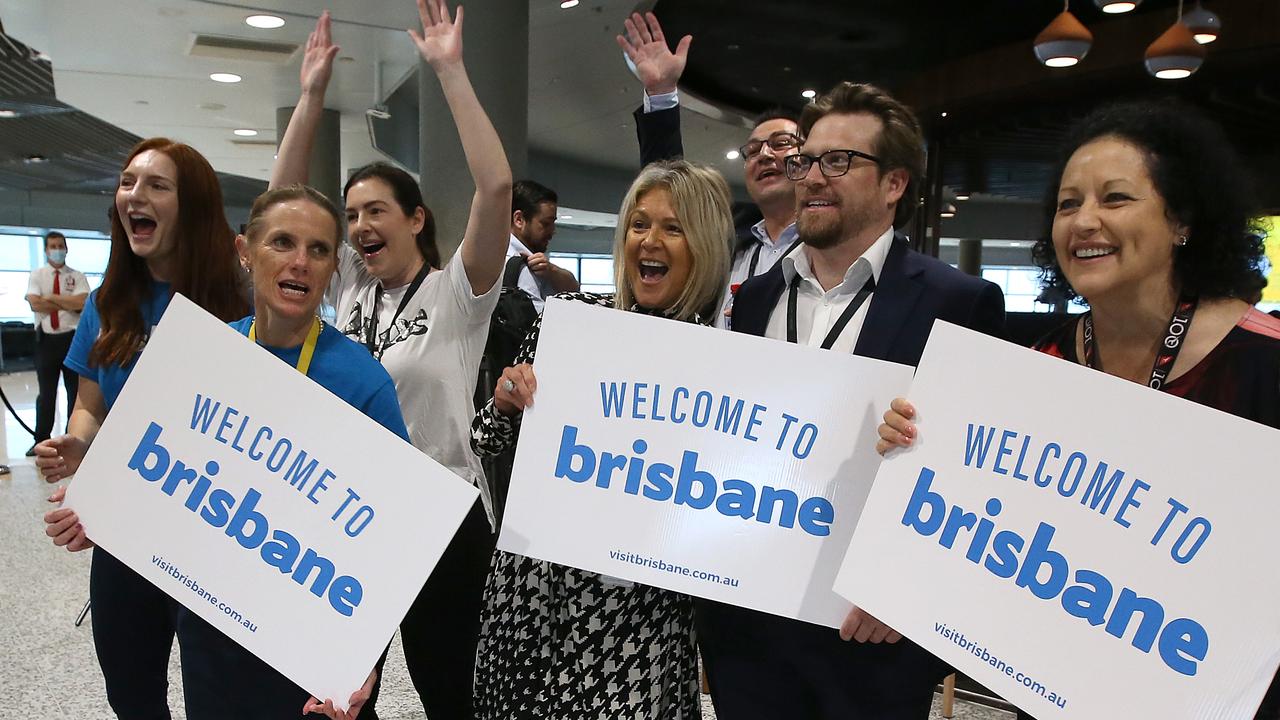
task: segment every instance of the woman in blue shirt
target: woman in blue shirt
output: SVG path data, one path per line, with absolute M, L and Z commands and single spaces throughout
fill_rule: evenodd
M 111 254 L 102 285 L 88 298 L 65 364 L 81 376 L 67 434 L 36 445 L 36 464 L 50 483 L 73 475 L 130 374 L 137 358 L 174 292 L 179 292 L 219 318 L 229 321 L 242 316 L 247 308 L 236 264 L 232 231 L 225 218 L 218 178 L 207 160 L 190 146 L 155 137 L 133 147 L 122 171 L 111 211 Z M 166 595 L 102 549 L 95 551 L 90 575 L 94 643 L 112 709 L 123 720 L 169 719 L 167 667 L 174 634 L 173 618 L 174 604 Z M 46 515 L 47 534 L 73 552 L 92 546 L 70 510 L 55 510 Z M 57 489 L 50 501 L 60 502 L 65 488 Z

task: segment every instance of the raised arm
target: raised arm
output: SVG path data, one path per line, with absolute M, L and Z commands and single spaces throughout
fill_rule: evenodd
M 308 39 L 300 73 L 301 95 L 284 134 L 272 172 L 270 183 L 271 188 L 307 182 L 309 175 L 309 162 L 317 127 L 323 114 L 325 93 L 331 77 L 333 62 L 340 48 L 332 43 L 330 13 L 326 10 L 321 15 Z
M 498 134 L 478 100 L 463 63 L 462 33 L 463 9 L 460 5 L 452 19 L 444 0 L 417 0 L 422 26 L 421 34 L 412 29 L 408 31 L 423 58 L 435 72 L 455 122 L 476 190 L 459 252 L 474 294 L 479 295 L 491 289 L 501 276 L 508 244 L 512 180 L 511 170 Z
M 683 157 L 683 152 L 678 104 L 656 109 L 651 105 L 650 98 L 675 92 L 686 65 L 692 36 L 686 35 L 679 42 L 674 52 L 669 48 L 660 24 L 653 12 L 642 15 L 635 13 L 624 21 L 626 35 L 616 35 L 616 41 L 635 67 L 638 76 L 644 86 L 645 104 L 634 112 L 642 166 L 660 160 Z

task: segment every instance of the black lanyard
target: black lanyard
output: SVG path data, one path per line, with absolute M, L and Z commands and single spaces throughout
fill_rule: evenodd
M 1153 365 L 1148 385 L 1154 389 L 1161 389 L 1173 368 L 1198 304 L 1198 298 L 1184 294 L 1179 297 Z M 1093 369 L 1102 370 L 1101 360 L 1098 354 L 1094 333 L 1091 313 L 1085 313 L 1083 321 L 1085 365 Z
M 821 349 L 831 349 L 842 332 L 858 309 L 875 290 L 875 281 L 872 275 L 849 303 L 830 330 L 821 345 Z M 798 343 L 797 316 L 798 293 L 801 277 L 797 274 L 791 281 L 788 292 L 787 338 L 790 343 Z
M 376 289 L 371 318 L 366 335 L 365 345 L 369 352 L 376 356 L 378 320 L 380 312 L 380 300 L 384 291 L 380 282 Z M 391 322 L 391 327 L 394 327 L 397 320 L 428 274 L 431 269 L 429 264 L 424 262 L 423 266 L 408 287 L 397 308 Z
M 763 245 L 758 239 L 750 261 L 747 275 L 743 282 L 748 279 L 755 277 L 758 262 Z M 802 242 L 798 239 L 794 241 L 770 267 L 771 270 L 779 265 L 782 259 L 786 257 Z

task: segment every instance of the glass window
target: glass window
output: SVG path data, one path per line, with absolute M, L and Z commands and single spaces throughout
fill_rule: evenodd
M 1006 312 L 1052 312 L 1053 308 L 1050 304 L 1037 302 L 1041 289 L 1038 267 L 1030 266 L 984 266 L 982 272 L 983 278 L 1001 287 L 1005 297 Z M 1077 301 L 1072 301 L 1067 307 L 1068 313 L 1078 313 L 1087 310 L 1087 306 Z
M 32 257 L 32 236 L 25 235 L 2 234 L 0 238 L 0 269 L 9 270 L 28 270 L 34 267 Z M 43 257 L 36 259 L 36 264 L 43 263 Z M 39 246 L 39 237 L 35 245 Z
M 0 271 L 0 320 L 18 320 L 33 322 L 34 318 L 32 311 L 25 298 L 29 282 L 29 271 Z
M 99 274 L 105 271 L 110 253 L 110 240 L 81 238 L 67 237 L 68 251 L 67 263 L 72 267 L 87 274 L 95 273 Z

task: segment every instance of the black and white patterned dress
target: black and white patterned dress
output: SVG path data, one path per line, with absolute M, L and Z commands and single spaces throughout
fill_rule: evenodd
M 475 678 L 475 708 L 479 720 L 553 719 L 558 720 L 600 720 L 627 719 L 696 720 L 701 717 L 697 681 L 697 666 L 691 599 L 686 595 L 626 582 L 568 567 L 500 551 L 495 554 L 487 584 Z M 472 424 L 472 447 L 481 456 L 499 453 L 517 440 L 520 417 L 508 418 L 496 411 L 492 400 L 477 415 Z M 542 318 L 538 319 L 520 349 L 515 364 L 533 362 Z M 562 293 L 558 297 L 611 307 L 614 296 L 585 293 Z

